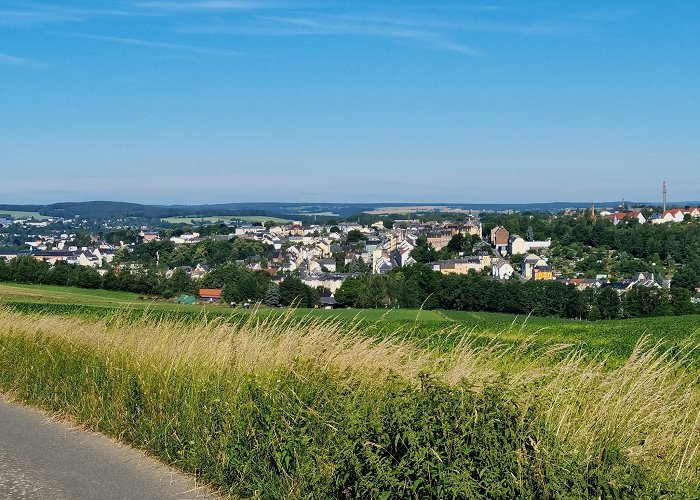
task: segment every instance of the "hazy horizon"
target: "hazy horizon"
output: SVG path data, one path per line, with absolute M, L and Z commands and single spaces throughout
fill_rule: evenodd
M 400 206 L 453 206 L 457 207 L 464 206 L 535 206 L 554 205 L 589 206 L 593 203 L 597 208 L 608 207 L 624 202 L 632 206 L 660 206 L 663 202 L 651 200 L 597 200 L 593 201 L 579 200 L 566 200 L 519 202 L 494 200 L 487 202 L 479 202 L 457 201 L 453 202 L 437 201 L 391 201 L 371 200 L 362 202 L 354 201 L 319 201 L 259 200 L 247 202 L 235 201 L 216 203 L 192 203 L 180 201 L 160 203 L 147 203 L 118 199 L 95 199 L 73 200 L 66 199 L 55 202 L 38 203 L 10 203 L 0 202 L 0 206 L 7 205 L 47 206 L 55 204 L 94 203 L 118 203 L 139 204 L 147 206 L 178 207 L 197 207 L 235 205 L 251 206 L 256 205 L 286 205 L 290 207 L 297 207 L 302 205 L 317 206 L 340 206 L 356 205 L 389 207 L 393 204 Z M 667 200 L 668 207 L 688 205 L 700 205 L 700 200 Z

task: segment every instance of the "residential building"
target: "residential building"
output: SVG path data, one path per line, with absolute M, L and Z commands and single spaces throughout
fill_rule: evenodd
M 467 274 L 471 269 L 477 272 L 481 272 L 483 269 L 491 264 L 491 258 L 487 255 L 483 254 L 481 255 L 471 256 L 433 262 L 428 264 L 433 270 L 441 272 L 443 274 L 458 274 L 462 275 Z
M 508 261 L 504 259 L 499 259 L 494 263 L 492 265 L 492 276 L 498 279 L 503 280 L 507 280 L 511 278 L 514 273 L 514 269 Z
M 491 245 L 495 248 L 498 253 L 505 254 L 507 251 L 508 243 L 510 235 L 508 231 L 502 226 L 497 226 L 491 230 L 490 235 L 490 241 Z
M 546 265 L 537 265 L 533 268 L 532 275 L 532 279 L 535 281 L 543 281 L 541 280 L 549 281 L 553 280 L 553 270 L 552 266 Z
M 508 240 L 507 251 L 509 255 L 523 255 L 533 251 L 534 250 L 539 250 L 551 247 L 551 240 L 539 241 L 528 241 L 517 235 L 511 235 Z
M 528 254 L 523 260 L 521 264 L 521 273 L 522 277 L 528 280 L 533 279 L 535 272 L 535 268 L 540 268 L 541 276 L 547 276 L 547 272 L 552 273 L 551 267 L 549 270 L 542 270 L 541 268 L 549 267 L 547 260 L 535 254 Z
M 453 235 L 452 231 L 448 230 L 435 230 L 427 233 L 427 241 L 434 249 L 438 251 L 447 246 L 451 239 Z

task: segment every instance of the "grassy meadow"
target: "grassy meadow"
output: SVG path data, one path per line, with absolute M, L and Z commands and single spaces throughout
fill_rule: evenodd
M 552 319 L 451 311 L 259 310 L 241 311 L 219 306 L 185 306 L 148 300 L 132 294 L 39 286 L 0 284 L 0 391 L 133 445 L 203 480 L 233 498 L 700 498 L 700 387 L 698 383 L 698 316 L 589 323 Z

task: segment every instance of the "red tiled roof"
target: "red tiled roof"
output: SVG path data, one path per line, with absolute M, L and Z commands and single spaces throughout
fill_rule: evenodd
M 205 298 L 220 298 L 222 293 L 222 289 L 200 289 L 199 292 L 199 296 Z

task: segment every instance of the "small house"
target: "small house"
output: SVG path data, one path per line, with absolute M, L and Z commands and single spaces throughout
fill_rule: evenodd
M 340 307 L 340 305 L 333 296 L 324 295 L 319 298 L 318 305 L 319 308 L 328 309 L 334 309 Z
M 217 302 L 221 300 L 222 296 L 222 289 L 199 289 L 199 297 L 200 301 L 205 302 Z

